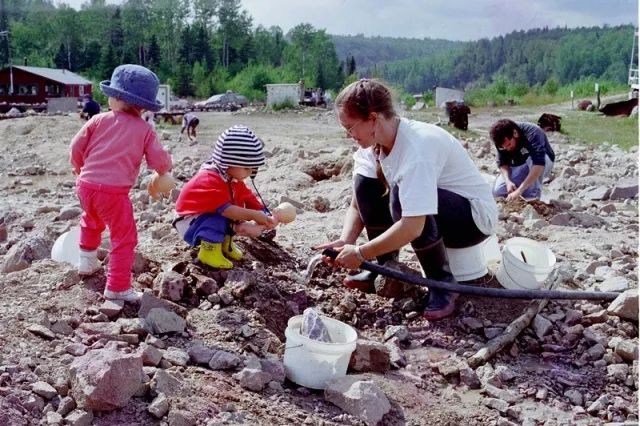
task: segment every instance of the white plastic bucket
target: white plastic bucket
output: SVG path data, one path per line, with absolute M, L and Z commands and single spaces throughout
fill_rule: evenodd
M 325 316 L 321 316 L 331 339 L 331 343 L 314 340 L 300 334 L 303 316 L 299 315 L 289 319 L 285 334 L 286 340 L 284 358 L 284 365 L 287 377 L 292 381 L 304 387 L 315 389 L 324 389 L 328 380 L 345 376 L 352 353 L 356 347 L 357 333 L 352 327 L 342 322 Z
M 500 258 L 500 252 L 497 237 L 494 235 L 473 246 L 464 248 L 447 248 L 447 255 L 452 273 L 457 281 L 467 281 L 479 278 L 485 275 L 488 271 L 487 265 L 490 261 Z
M 552 251 L 543 244 L 527 238 L 517 237 L 506 241 L 502 254 L 502 263 L 497 272 L 496 277 L 503 287 L 513 289 L 539 289 L 553 269 L 556 261 L 555 256 Z
M 59 236 L 52 248 L 51 253 L 51 257 L 54 261 L 61 262 L 68 262 L 77 268 L 79 261 L 79 247 L 80 231 L 79 227 L 73 227 L 68 231 Z

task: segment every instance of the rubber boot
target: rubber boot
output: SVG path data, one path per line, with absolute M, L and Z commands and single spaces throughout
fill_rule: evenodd
M 430 243 L 426 247 L 420 248 L 414 247 L 415 253 L 426 277 L 434 280 L 446 282 L 457 283 L 450 270 L 443 240 L 440 239 Z M 440 289 L 430 288 L 429 291 L 427 305 L 423 313 L 424 317 L 429 320 L 437 320 L 448 316 L 452 314 L 455 308 L 455 302 L 459 294 Z
M 368 239 L 371 240 L 379 236 L 393 224 L 393 220 L 389 208 L 389 197 L 387 189 L 378 179 L 365 177 L 360 175 L 356 175 L 354 185 L 354 193 L 358 207 L 359 212 L 367 233 Z M 347 275 L 343 281 L 343 285 L 349 288 L 354 288 L 366 292 L 371 292 L 375 291 L 374 283 L 378 274 L 370 271 L 362 271 L 353 275 Z M 390 260 L 397 260 L 398 256 L 398 251 L 394 251 L 377 257 L 377 262 L 381 265 Z
M 78 274 L 81 276 L 90 276 L 102 269 L 102 265 L 97 256 L 97 250 L 85 251 L 87 250 L 80 249 L 79 257 L 78 270 Z
M 379 273 L 364 270 L 352 275 L 348 275 L 344 278 L 343 283 L 344 286 L 350 288 L 357 289 L 364 292 L 375 292 L 374 283 Z M 390 260 L 398 260 L 398 250 L 378 257 L 376 259 L 378 264 L 381 265 Z
M 211 267 L 221 269 L 229 269 L 233 268 L 233 263 L 224 256 L 222 250 L 222 243 L 212 243 L 202 240 L 198 254 L 198 258 L 200 262 Z
M 225 235 L 224 242 L 223 241 L 222 251 L 225 257 L 233 260 L 240 261 L 243 257 L 243 253 L 237 246 L 233 241 L 233 237 L 229 235 Z

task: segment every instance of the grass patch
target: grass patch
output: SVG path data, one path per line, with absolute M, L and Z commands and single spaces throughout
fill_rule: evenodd
M 638 145 L 638 117 L 609 117 L 596 113 L 592 113 L 580 111 L 572 111 L 563 115 L 562 122 L 562 133 L 569 137 L 570 143 L 599 145 L 605 142 L 618 146 L 626 150 Z

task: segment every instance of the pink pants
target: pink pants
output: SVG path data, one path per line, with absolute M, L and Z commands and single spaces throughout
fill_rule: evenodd
M 134 251 L 137 244 L 137 231 L 133 213 L 133 207 L 128 195 L 130 187 L 120 187 L 91 183 L 77 179 L 77 193 L 81 206 L 84 211 L 81 217 L 80 248 L 88 251 L 95 250 L 100 246 L 102 233 L 105 227 L 109 228 L 112 249 L 110 256 L 106 287 L 111 291 L 125 291 L 131 287 L 131 271 L 135 256 Z

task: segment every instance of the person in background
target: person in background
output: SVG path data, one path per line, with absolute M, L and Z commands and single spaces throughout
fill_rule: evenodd
M 210 158 L 182 189 L 176 203 L 176 213 L 178 217 L 173 223 L 180 236 L 193 247 L 199 246 L 198 257 L 200 262 L 213 268 L 228 269 L 233 267 L 231 260 L 240 260 L 244 255 L 232 240 L 234 234 L 257 237 L 264 231 L 273 228 L 276 224 L 263 203 L 253 194 L 244 181 L 249 177 L 254 178 L 259 167 L 265 163 L 262 141 L 246 126 L 236 125 L 226 130 L 219 136 Z
M 191 142 L 197 142 L 196 129 L 199 124 L 199 118 L 193 113 L 190 112 L 183 115 L 182 126 L 180 133 L 179 140 L 180 141 L 182 140 L 182 136 L 185 130 L 187 131 L 187 136 Z
M 99 104 L 94 100 L 90 94 L 86 94 L 85 97 L 85 102 L 81 114 L 81 118 L 88 120 L 92 118 L 93 116 L 98 114 L 101 112 L 101 108 Z
M 425 277 L 442 282 L 455 282 L 449 266 L 445 247 L 462 248 L 473 246 L 491 236 L 498 220 L 498 210 L 490 188 L 459 141 L 445 130 L 432 124 L 400 118 L 394 107 L 390 89 L 379 80 L 361 79 L 344 88 L 335 99 L 336 116 L 349 137 L 358 145 L 354 158 L 352 203 L 346 212 L 341 235 L 337 240 L 316 246 L 317 249 L 334 248 L 340 251 L 333 263 L 340 268 L 357 269 L 364 260 L 376 258 L 380 264 L 397 256 L 398 251 L 407 244 L 412 245 Z M 432 321 L 448 316 L 454 311 L 457 294 L 431 287 L 423 316 Z M 375 276 L 365 271 L 345 278 L 344 283 L 347 287 L 370 290 Z M 364 228 L 370 240 L 361 246 L 354 244 Z
M 137 243 L 137 232 L 132 203 L 128 195 L 138 176 L 142 159 L 146 159 L 147 166 L 161 175 L 169 171 L 172 166 L 171 156 L 163 148 L 157 139 L 156 132 L 140 117 L 144 110 L 158 111 L 163 105 L 156 100 L 159 83 L 157 76 L 147 68 L 137 65 L 127 64 L 116 67 L 110 80 L 101 82 L 100 87 L 107 97 L 111 111 L 93 116 L 72 139 L 70 161 L 77 176 L 76 191 L 83 211 L 80 224 L 80 257 L 78 269 L 79 274 L 85 276 L 92 275 L 102 268 L 97 256 L 97 250 L 101 243 L 102 232 L 108 227 L 112 246 L 104 296 L 108 299 L 116 299 L 132 302 L 139 300 L 141 293 L 133 290 L 131 272 L 135 257 L 134 250 Z
M 521 122 L 517 123 L 508 119 L 503 119 L 494 123 L 490 130 L 490 136 L 494 143 L 497 150 L 497 162 L 500 172 L 494 184 L 493 193 L 495 197 L 506 197 L 506 201 L 513 201 L 521 197 L 528 199 L 535 199 L 540 198 L 543 179 L 547 177 L 552 171 L 555 159 L 555 154 L 544 131 L 539 127 L 532 123 Z

